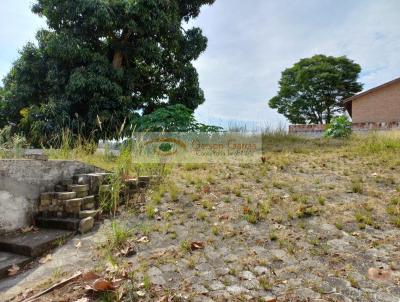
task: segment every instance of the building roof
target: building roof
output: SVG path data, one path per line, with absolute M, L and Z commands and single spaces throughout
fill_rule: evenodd
M 374 92 L 392 84 L 399 82 L 400 84 L 400 77 L 393 80 L 383 84 L 376 87 L 360 93 L 344 100 L 344 104 L 345 104 L 361 97 L 367 94 Z

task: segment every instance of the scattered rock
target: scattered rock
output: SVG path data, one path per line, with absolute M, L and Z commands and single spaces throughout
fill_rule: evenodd
M 263 275 L 269 274 L 269 269 L 266 267 L 260 266 L 256 266 L 253 270 L 258 276 Z
M 209 292 L 203 285 L 199 284 L 193 284 L 192 286 L 192 290 L 197 294 L 205 294 Z
M 248 271 L 242 271 L 239 276 L 241 279 L 248 280 L 254 280 L 255 278 L 254 274 L 252 272 Z
M 224 284 L 218 280 L 215 280 L 211 283 L 210 288 L 212 291 L 216 291 L 221 290 L 225 288 Z
M 92 229 L 94 225 L 94 218 L 92 217 L 89 217 L 82 219 L 79 224 L 79 232 L 82 234 L 89 232 Z
M 243 287 L 239 285 L 231 285 L 233 286 L 229 286 L 225 289 L 231 294 L 234 295 L 238 295 L 242 294 L 247 293 L 250 291 L 244 287 Z

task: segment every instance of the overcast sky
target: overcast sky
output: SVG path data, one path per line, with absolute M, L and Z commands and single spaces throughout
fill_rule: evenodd
M 197 109 L 196 115 L 201 121 L 224 124 L 236 121 L 276 126 L 280 123 L 285 123 L 285 119 L 268 107 L 267 100 L 274 96 L 277 90 L 281 71 L 291 66 L 300 59 L 317 54 L 324 54 L 337 56 L 345 55 L 360 64 L 363 70 L 360 79 L 366 89 L 370 88 L 400 76 L 400 0 L 217 0 L 213 6 L 203 8 L 201 15 L 191 24 L 201 27 L 209 40 L 208 49 L 195 64 L 200 75 L 200 83 L 205 93 L 206 102 Z M 18 52 L 27 41 L 34 41 L 35 32 L 46 23 L 29 11 L 33 0 L 0 0 L 0 78 L 4 77 L 10 68 L 12 63 L 18 56 Z

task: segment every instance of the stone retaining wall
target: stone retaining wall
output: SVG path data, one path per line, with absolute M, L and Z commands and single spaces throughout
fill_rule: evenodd
M 31 224 L 36 211 L 37 210 L 40 193 L 48 191 L 53 191 L 53 187 L 62 180 L 72 178 L 74 175 L 83 173 L 102 172 L 97 168 L 78 161 L 58 160 L 53 160 L 45 161 L 24 159 L 20 160 L 8 159 L 10 160 L 0 160 L 0 232 L 12 230 Z

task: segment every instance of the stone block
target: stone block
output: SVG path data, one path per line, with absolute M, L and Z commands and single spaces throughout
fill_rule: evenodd
M 80 211 L 79 214 L 79 218 L 84 218 L 91 217 L 96 218 L 99 212 L 98 210 L 83 210 L 85 211 Z
M 92 229 L 94 225 L 94 218 L 92 217 L 89 217 L 82 219 L 79 224 L 79 232 L 82 234 L 89 232 Z
M 65 207 L 64 209 L 66 213 L 75 214 L 79 214 L 81 207 L 81 201 L 83 201 L 79 198 L 74 198 L 76 199 L 65 200 Z
M 45 193 L 41 193 L 40 198 L 41 201 L 49 200 L 50 202 L 54 197 L 54 192 L 43 192 Z
M 134 179 L 127 179 L 123 182 L 125 183 L 125 187 L 126 187 L 128 191 L 136 191 L 138 187 L 138 181 L 135 177 Z
M 93 203 L 87 203 L 81 206 L 83 207 L 80 207 L 84 210 L 91 210 L 95 209 L 95 204 Z
M 68 191 L 77 192 L 77 193 L 80 192 L 87 192 L 89 190 L 89 186 L 85 184 L 84 185 L 74 184 L 72 185 L 68 185 L 67 187 Z
M 150 183 L 150 178 L 151 180 L 150 176 L 142 176 L 138 177 L 138 187 L 140 188 L 144 188 L 148 187 Z
M 42 207 L 49 207 L 47 206 L 51 205 L 52 201 L 51 199 L 46 199 L 42 200 L 41 198 L 40 205 Z
M 65 200 L 72 199 L 76 198 L 76 192 L 57 192 L 55 195 L 56 198 L 60 200 Z
M 144 182 L 149 183 L 151 178 L 150 176 L 139 176 L 138 179 L 139 182 Z
M 88 191 L 83 191 L 81 192 L 76 192 L 76 197 L 79 198 L 83 198 L 88 196 Z
M 95 202 L 95 198 L 94 195 L 89 195 L 91 196 L 87 196 L 82 198 L 82 202 L 83 204 L 88 203 L 93 203 Z

